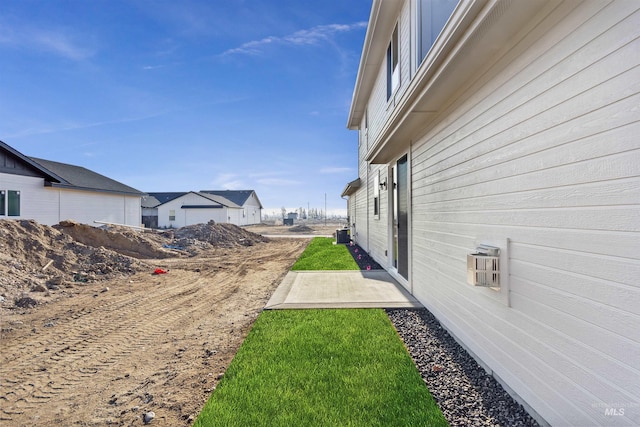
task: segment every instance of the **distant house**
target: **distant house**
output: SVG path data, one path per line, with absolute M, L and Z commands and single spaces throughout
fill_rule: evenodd
M 142 199 L 143 223 L 148 227 L 157 228 L 177 228 L 192 224 L 205 223 L 212 220 L 218 223 L 231 223 L 239 226 L 260 223 L 262 206 L 254 190 L 232 191 L 227 190 L 223 191 L 208 190 L 197 192 L 168 192 L 160 193 L 152 192 Z
M 236 225 L 244 225 L 257 224 L 262 221 L 261 215 L 263 207 L 255 191 L 253 190 L 203 190 L 200 192 L 211 194 L 222 197 L 233 202 L 243 209 L 240 216 L 238 218 Z
M 17 219 L 33 219 L 42 224 L 53 225 L 63 220 L 71 220 L 91 225 L 99 225 L 93 221 L 101 221 L 136 226 L 140 226 L 142 192 L 119 182 L 82 167 L 26 156 L 0 140 L 0 218 Z
M 345 187 L 353 238 L 438 318 L 442 325 L 542 423 L 557 426 L 640 426 L 640 1 L 486 0 L 373 0 L 347 125 L 358 132 L 358 178 Z

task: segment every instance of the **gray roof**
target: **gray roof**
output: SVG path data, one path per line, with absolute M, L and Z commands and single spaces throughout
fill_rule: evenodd
M 197 192 L 199 193 L 195 193 L 207 199 L 228 207 L 239 208 L 242 206 L 222 196 L 220 196 L 216 194 L 207 193 L 203 192 Z
M 59 183 L 65 182 L 63 178 L 55 175 L 54 173 L 46 169 L 32 160 L 32 159 L 24 155 L 12 147 L 0 140 L 0 149 L 1 149 L 7 152 L 12 156 L 20 161 L 27 168 L 31 170 L 39 176 L 43 177 L 45 181 Z M 18 170 L 12 170 L 8 173 L 14 173 Z
M 361 187 L 361 182 L 360 178 L 357 178 L 347 184 L 341 195 L 341 197 L 349 196 L 354 193 L 357 189 Z
M 168 202 L 189 193 L 190 192 L 148 192 L 147 194 L 155 198 L 159 202 L 157 206 Z M 154 206 L 148 206 L 151 207 L 156 207 Z
M 26 156 L 0 140 L 0 149 L 7 152 L 36 174 L 44 179 L 45 186 L 93 191 L 142 196 L 144 193 L 105 176 L 99 174 L 82 167 Z
M 30 159 L 37 164 L 54 175 L 62 178 L 63 182 L 50 184 L 55 187 L 70 188 L 105 192 L 127 194 L 142 196 L 144 193 L 134 188 L 128 186 L 112 179 L 82 167 L 58 162 L 31 157 Z
M 200 193 L 206 193 L 215 195 L 223 197 L 239 206 L 243 206 L 251 195 L 254 194 L 259 205 L 261 209 L 262 206 L 254 190 L 201 190 Z
M 225 197 L 207 192 L 197 192 L 192 191 L 188 192 L 148 192 L 148 198 L 143 199 L 143 207 L 149 207 L 153 208 L 171 201 L 190 193 L 192 193 L 218 204 L 224 206 L 234 208 L 240 208 L 241 206 Z M 157 200 L 158 204 L 152 205 L 154 203 L 153 199 Z
M 147 196 L 143 196 L 141 202 L 141 206 L 144 208 L 154 208 L 160 205 L 161 203 L 156 197 L 149 195 L 145 195 Z

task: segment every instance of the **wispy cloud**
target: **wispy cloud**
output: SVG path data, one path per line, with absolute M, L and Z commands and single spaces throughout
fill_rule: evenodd
M 246 186 L 240 175 L 231 173 L 221 173 L 210 183 L 217 188 L 228 190 L 236 190 L 245 189 Z
M 4 27 L 0 36 L 0 46 L 5 46 L 15 48 L 32 50 L 51 54 L 76 61 L 88 58 L 95 54 L 95 49 L 88 46 L 85 41 L 80 42 L 81 37 L 67 30 L 61 29 L 41 29 L 28 26 L 12 26 L 4 22 L 0 22 L 0 27 Z
M 333 35 L 358 29 L 365 28 L 367 24 L 366 22 L 358 22 L 351 24 L 333 24 L 317 26 L 310 29 L 300 30 L 292 34 L 284 36 L 269 36 L 259 40 L 250 41 L 243 44 L 238 47 L 227 50 L 220 55 L 225 56 L 240 54 L 253 55 L 260 54 L 264 48 L 270 45 L 288 45 L 292 46 L 311 45 L 315 45 L 322 41 L 329 40 Z
M 328 168 L 324 168 L 320 169 L 320 173 L 323 174 L 331 174 L 344 173 L 353 171 L 353 168 L 345 167 L 326 167 Z
M 48 134 L 92 128 L 108 125 L 111 125 L 141 121 L 150 119 L 165 115 L 171 112 L 170 110 L 164 111 L 141 116 L 124 118 L 111 120 L 87 123 L 74 123 L 56 126 L 54 127 L 47 127 L 29 128 L 5 137 L 11 138 L 24 137 L 26 136 Z

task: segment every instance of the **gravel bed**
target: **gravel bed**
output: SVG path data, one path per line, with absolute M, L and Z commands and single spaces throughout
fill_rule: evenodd
M 346 247 L 361 270 L 379 270 L 383 268 L 365 251 L 357 244 L 351 242 L 345 245 Z
M 451 426 L 538 426 L 537 422 L 508 394 L 497 381 L 482 368 L 476 362 L 448 333 L 428 310 L 404 310 L 387 310 L 388 315 L 405 344 L 428 388 Z

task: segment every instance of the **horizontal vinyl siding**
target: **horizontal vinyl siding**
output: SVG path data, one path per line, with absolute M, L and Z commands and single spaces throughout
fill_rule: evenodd
M 59 198 L 57 192 L 53 191 L 44 187 L 44 182 L 42 178 L 0 173 L 0 190 L 5 190 L 20 191 L 20 216 L 0 216 L 0 219 L 32 219 L 42 224 L 49 225 L 53 225 L 59 223 Z
M 111 223 L 132 225 L 139 226 L 141 221 L 140 197 L 136 198 L 138 205 L 137 211 L 140 216 L 133 223 L 127 224 L 127 219 L 125 216 L 129 207 L 127 201 L 128 197 L 121 195 L 102 193 L 92 193 L 84 191 L 61 189 L 52 189 L 53 192 L 59 192 L 60 202 L 60 220 L 64 220 L 71 219 L 75 221 L 87 224 L 96 225 L 95 221 L 111 222 Z
M 352 197 L 356 198 L 354 203 L 355 217 L 355 222 L 353 219 L 351 223 L 355 223 L 355 240 L 360 246 L 366 250 L 368 250 L 368 221 L 367 198 L 367 186 L 362 186 Z
M 368 207 L 368 197 L 367 193 L 368 189 L 367 182 L 369 174 L 368 163 L 363 160 L 368 149 L 368 137 L 367 132 L 359 131 L 359 136 L 360 140 L 358 150 L 358 176 L 361 182 L 361 187 L 350 197 L 352 206 L 353 216 L 350 222 L 356 226 L 352 228 L 352 239 L 367 251 L 369 247 L 368 238 L 369 216 Z M 365 129 L 364 122 L 360 129 Z
M 114 194 L 45 187 L 43 179 L 9 174 L 0 174 L 0 189 L 20 191 L 20 216 L 14 217 L 0 217 L 7 219 L 32 219 L 42 224 L 49 225 L 54 225 L 63 220 L 73 220 L 78 222 L 96 226 L 95 221 L 102 221 L 128 225 L 140 226 L 141 220 L 141 197 Z
M 371 92 L 368 103 L 369 121 L 369 147 L 372 147 L 378 140 L 386 122 L 392 113 L 395 105 L 409 85 L 411 77 L 411 2 L 405 0 L 397 20 L 399 28 L 399 47 L 400 55 L 399 59 L 400 73 L 400 82 L 399 86 L 389 99 L 387 99 L 387 74 L 386 51 L 377 77 Z M 391 32 L 388 36 L 391 42 Z
M 387 175 L 386 167 L 379 165 L 371 165 L 371 172 L 368 187 L 371 189 L 369 210 L 370 214 L 370 220 L 369 237 L 370 243 L 369 254 L 379 263 L 384 266 L 387 266 L 386 257 L 384 253 L 388 246 L 388 238 L 387 236 L 389 211 L 388 206 L 388 190 L 379 190 L 379 199 L 380 213 L 377 218 L 373 216 L 374 184 L 375 177 L 379 175 L 379 182 L 389 181 Z
M 141 218 L 142 216 L 141 197 L 129 197 L 123 196 L 123 202 L 125 206 L 125 217 L 124 224 L 137 226 L 141 226 L 142 222 Z
M 640 330 L 640 138 L 640 15 L 638 2 L 586 2 L 578 5 L 560 24 L 552 24 L 560 16 L 552 14 L 459 98 L 436 127 L 416 143 L 412 156 L 412 276 L 414 293 L 467 347 L 552 425 L 640 425 Z M 509 269 L 510 307 L 498 301 L 491 291 L 466 284 L 466 255 L 479 243 L 509 238 Z M 608 407 L 624 408 L 625 416 L 604 415 Z

